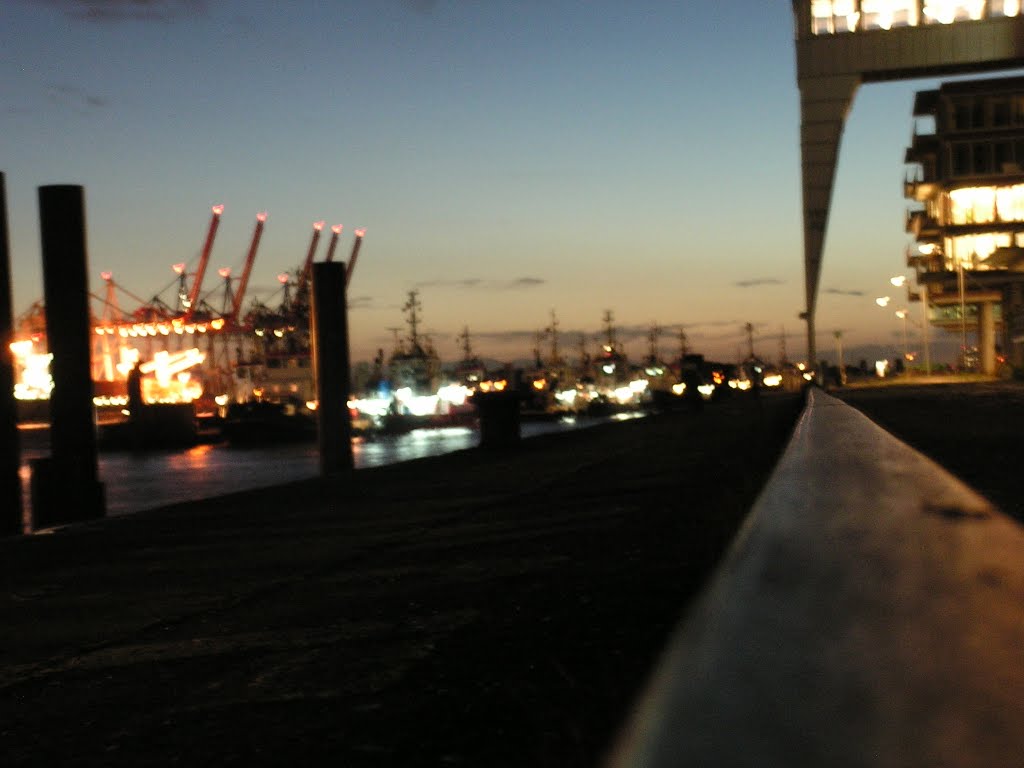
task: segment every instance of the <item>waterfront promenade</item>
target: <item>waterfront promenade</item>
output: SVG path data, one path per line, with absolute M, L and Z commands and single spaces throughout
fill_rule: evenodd
M 709 403 L 700 413 L 680 412 L 525 440 L 514 451 L 471 450 L 357 473 L 345 482 L 308 481 L 0 542 L 4 579 L 0 722 L 0 764 L 12 765 L 237 765 L 324 764 L 354 766 L 597 766 L 627 716 L 670 632 L 725 550 L 770 472 L 799 411 L 799 395 L 767 395 Z
M 305 482 L 70 528 L 56 533 L 0 542 L 4 574 L 0 759 L 4 765 L 336 764 L 350 766 L 598 766 L 626 719 L 673 630 L 729 545 L 783 449 L 801 403 L 797 395 L 765 394 L 710 404 L 700 413 L 680 412 L 528 440 L 512 453 L 474 450 L 360 472 L 347 483 Z M 857 388 L 833 392 L 971 483 L 971 465 L 997 467 L 1024 418 L 1024 386 L 993 383 Z M 972 481 L 992 501 L 1016 499 L 1016 474 L 993 471 Z M 945 433 L 955 450 L 941 459 Z

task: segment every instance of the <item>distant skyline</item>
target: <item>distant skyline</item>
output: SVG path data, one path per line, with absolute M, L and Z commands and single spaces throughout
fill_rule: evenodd
M 675 355 L 682 327 L 693 351 L 728 361 L 747 351 L 746 323 L 754 324 L 756 353 L 774 359 L 784 335 L 791 359 L 804 356 L 802 231 L 800 218 L 799 121 L 791 3 L 609 2 L 568 3 L 441 0 L 318 3 L 224 0 L 6 0 L 0 8 L 0 167 L 7 179 L 16 314 L 42 297 L 36 188 L 49 184 L 82 184 L 86 193 L 91 290 L 101 296 L 105 269 L 133 295 L 146 299 L 174 282 L 173 263 L 197 261 L 213 204 L 225 205 L 203 292 L 216 297 L 219 266 L 241 270 L 257 212 L 269 214 L 247 295 L 273 303 L 279 274 L 302 264 L 314 221 L 345 225 L 335 258 L 348 258 L 354 228 L 367 228 L 350 291 L 352 359 L 369 360 L 379 347 L 389 352 L 409 289 L 420 290 L 423 326 L 445 361 L 460 356 L 456 337 L 468 326 L 478 353 L 501 361 L 526 357 L 555 310 L 567 354 L 574 356 L 582 333 L 593 351 L 609 309 L 631 358 L 645 355 L 650 326 L 662 327 L 661 353 Z M 823 265 L 818 314 L 820 356 L 834 360 L 833 333 L 841 330 L 850 363 L 860 347 L 893 357 L 902 351 L 903 324 L 874 297 L 897 294 L 888 278 L 907 273 L 903 155 L 913 133 L 912 95 L 941 81 L 916 80 L 863 87 L 857 94 L 843 140 Z

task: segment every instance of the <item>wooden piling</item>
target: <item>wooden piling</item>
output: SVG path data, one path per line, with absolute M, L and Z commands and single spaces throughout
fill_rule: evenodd
M 311 320 L 313 361 L 318 403 L 319 444 L 321 474 L 325 477 L 332 477 L 351 472 L 354 467 L 351 440 L 351 422 L 348 406 L 350 391 L 350 368 L 347 323 L 346 264 L 342 262 L 321 262 L 312 265 L 312 295 Z
M 14 338 L 12 289 L 5 181 L 5 175 L 0 171 L 0 536 L 23 534 L 23 511 L 20 472 L 20 443 L 17 426 L 17 410 L 14 395 L 14 368 L 13 353 L 10 346 Z
M 51 459 L 35 464 L 32 487 L 39 491 L 33 498 L 33 528 L 102 517 L 105 513 L 104 487 L 98 480 L 97 440 L 94 414 L 90 351 L 91 324 L 88 294 L 88 266 L 85 226 L 84 189 L 74 185 L 50 185 L 38 189 L 42 250 L 44 295 L 48 347 L 53 356 L 51 366 L 53 385 L 50 402 Z M 60 498 L 45 489 L 61 488 Z

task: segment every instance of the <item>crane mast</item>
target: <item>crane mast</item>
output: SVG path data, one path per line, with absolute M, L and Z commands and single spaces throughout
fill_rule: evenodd
M 192 318 L 196 308 L 202 283 L 212 247 L 224 206 L 220 204 L 212 207 L 212 215 L 197 271 L 188 298 L 188 305 L 185 309 L 184 318 L 186 322 Z
M 230 324 L 237 325 L 242 304 L 251 272 L 264 225 L 267 218 L 267 213 L 262 212 L 256 215 L 256 223 L 246 259 L 234 299 L 231 311 Z
M 305 260 L 300 274 L 295 296 L 297 302 L 306 302 L 306 290 L 309 280 L 315 252 L 322 229 L 325 223 L 324 221 L 318 221 L 313 224 L 313 232 Z
M 339 237 L 343 229 L 343 225 L 333 225 L 331 228 L 332 234 L 325 259 L 326 263 L 333 261 L 334 254 Z
M 355 264 L 358 257 L 359 251 L 366 231 L 364 227 L 354 231 L 355 239 L 348 263 L 346 269 L 346 286 L 350 283 Z

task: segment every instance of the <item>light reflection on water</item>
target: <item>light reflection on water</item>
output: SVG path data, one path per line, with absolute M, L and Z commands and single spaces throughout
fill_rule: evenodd
M 99 454 L 99 476 L 105 486 L 108 516 L 122 515 L 184 501 L 213 497 L 232 492 L 276 485 L 317 476 L 319 472 L 318 448 L 316 442 L 233 448 L 223 445 L 202 444 L 185 450 L 144 452 L 104 451 Z M 479 431 L 468 426 L 417 430 L 404 434 L 357 438 L 353 443 L 354 464 L 357 469 L 379 466 L 475 447 L 479 441 Z M 26 496 L 23 508 L 28 516 L 30 508 L 28 496 L 29 460 L 50 455 L 44 433 L 22 432 L 22 460 L 21 475 Z M 579 418 L 556 421 L 522 423 L 521 434 L 525 438 L 551 432 L 583 428 L 608 421 L 604 418 Z

